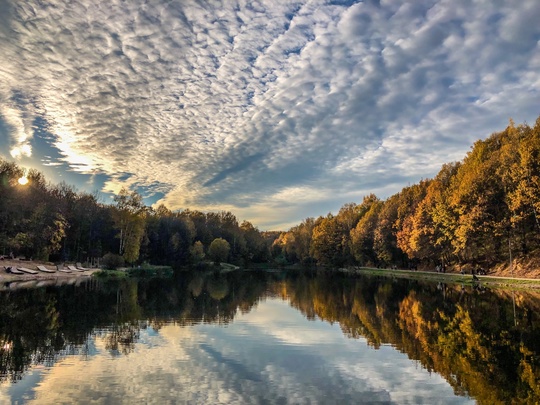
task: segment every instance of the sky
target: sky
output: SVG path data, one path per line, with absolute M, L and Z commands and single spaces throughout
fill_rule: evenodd
M 540 114 L 540 6 L 539 0 L 292 1 L 92 0 L 0 0 L 0 157 L 40 171 L 53 183 L 65 182 L 83 191 L 99 191 L 105 202 L 123 187 L 140 192 L 148 205 L 165 204 L 169 209 L 228 210 L 263 230 L 285 230 L 307 218 L 337 212 L 344 203 L 359 202 L 371 192 L 384 199 L 408 185 L 436 175 L 443 163 L 462 160 L 473 143 L 507 127 L 510 117 L 517 123 L 534 123 Z

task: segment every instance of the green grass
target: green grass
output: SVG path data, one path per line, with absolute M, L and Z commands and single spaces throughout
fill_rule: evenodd
M 92 276 L 101 279 L 118 279 L 127 278 L 128 274 L 124 271 L 118 270 L 100 270 L 98 271 L 93 273 Z
M 135 268 L 127 268 L 119 270 L 101 270 L 93 274 L 94 277 L 102 279 L 118 279 L 132 277 L 144 278 L 161 277 L 172 277 L 174 273 L 173 269 L 169 266 L 157 266 L 144 264 L 143 266 Z
M 127 274 L 131 277 L 147 278 L 156 277 L 172 277 L 174 273 L 172 267 L 168 266 L 145 265 L 135 268 L 130 268 L 126 270 Z

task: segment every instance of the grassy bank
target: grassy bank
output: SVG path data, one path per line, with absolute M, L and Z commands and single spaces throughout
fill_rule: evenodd
M 101 278 L 116 279 L 120 278 L 133 277 L 143 278 L 162 277 L 171 277 L 174 273 L 173 269 L 169 266 L 163 266 L 145 265 L 139 267 L 119 269 L 117 270 L 110 270 L 106 269 L 98 271 L 94 275 L 94 277 Z
M 472 275 L 468 274 L 464 275 L 453 273 L 442 273 L 418 271 L 366 268 L 340 269 L 341 271 L 353 274 L 363 274 L 388 277 L 430 281 L 431 282 L 440 282 L 449 284 L 472 285 L 478 284 L 486 287 L 495 288 L 530 289 L 540 289 L 540 279 L 512 278 L 508 277 L 486 276 L 477 276 L 478 280 L 474 280 Z

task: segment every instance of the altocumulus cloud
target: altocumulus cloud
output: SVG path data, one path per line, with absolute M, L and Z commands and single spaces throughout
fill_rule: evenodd
M 71 171 L 108 177 L 102 190 L 116 192 L 122 185 L 144 190 L 147 195 L 162 195 L 161 201 L 173 209 L 186 208 L 208 210 L 227 209 L 265 229 L 285 228 L 308 216 L 317 216 L 373 191 L 384 198 L 411 182 L 435 175 L 443 162 L 461 159 L 474 141 L 504 127 L 511 116 L 516 122 L 533 121 L 540 112 L 540 4 L 537 0 L 509 1 L 321 1 L 183 1 L 30 1 L 0 0 L 0 143 L 4 157 L 40 160 L 39 146 L 35 146 L 36 119 L 50 133 L 49 146 L 58 151 L 56 161 L 47 156 L 47 164 L 61 163 Z

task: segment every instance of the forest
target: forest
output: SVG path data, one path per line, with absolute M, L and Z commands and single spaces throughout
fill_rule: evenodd
M 40 171 L 26 169 L 0 158 L 0 255 L 10 255 L 56 262 L 69 261 L 95 264 L 103 258 L 132 265 L 144 262 L 176 268 L 199 265 L 209 259 L 216 262 L 228 262 L 243 266 L 261 263 L 282 266 L 297 264 L 334 267 L 355 266 L 422 268 L 462 266 L 491 268 L 515 260 L 540 261 L 540 116 L 534 125 L 509 123 L 507 128 L 475 143 L 462 161 L 445 163 L 434 178 L 420 181 L 383 200 L 370 193 L 359 203 L 347 203 L 335 214 L 306 219 L 286 232 L 261 231 L 248 221 L 240 222 L 232 212 L 204 212 L 188 209 L 172 211 L 162 205 L 156 208 L 145 206 L 141 194 L 123 188 L 110 205 L 100 202 L 97 193 L 80 192 L 70 185 L 49 183 Z M 17 181 L 26 175 L 29 183 L 22 185 Z

